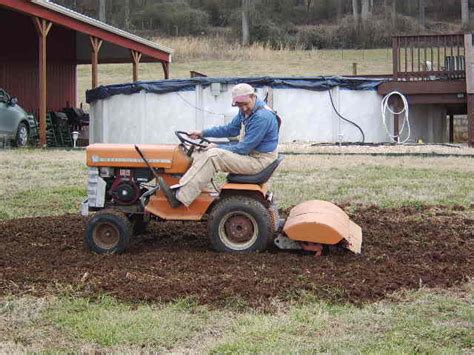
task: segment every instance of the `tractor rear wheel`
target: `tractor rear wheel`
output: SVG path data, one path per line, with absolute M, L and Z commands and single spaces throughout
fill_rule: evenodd
M 128 246 L 133 230 L 132 223 L 130 222 L 125 214 L 116 210 L 106 209 L 96 213 L 89 221 L 87 227 L 85 239 L 86 246 L 92 251 L 100 254 L 113 253 L 122 253 Z
M 247 252 L 262 251 L 266 249 L 272 241 L 274 236 L 274 225 L 270 211 L 259 201 L 253 198 L 244 196 L 234 196 L 221 199 L 214 207 L 209 215 L 208 226 L 208 231 L 213 248 L 218 251 L 225 252 L 233 252 L 242 253 Z

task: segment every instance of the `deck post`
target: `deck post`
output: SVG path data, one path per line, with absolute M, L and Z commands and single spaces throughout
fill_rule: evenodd
M 449 112 L 449 143 L 453 143 L 454 141 L 454 116 L 453 112 Z
M 142 54 L 134 50 L 130 50 L 132 58 L 133 68 L 133 82 L 137 82 L 138 80 L 138 68 L 142 55 Z
M 47 99 L 47 49 L 47 37 L 52 25 L 52 23 L 46 20 L 34 16 L 33 21 L 38 34 L 39 41 L 38 54 L 38 64 L 39 78 L 38 82 L 39 92 L 39 101 L 38 105 L 39 109 L 39 144 L 43 147 L 47 145 L 46 134 L 46 121 Z
M 393 70 L 393 77 L 395 80 L 398 76 L 399 66 L 399 59 L 400 61 L 399 54 L 400 47 L 399 42 L 399 38 L 397 37 L 393 37 L 392 40 L 392 50 Z
M 93 89 L 97 87 L 98 85 L 98 56 L 100 48 L 102 44 L 102 40 L 92 36 L 89 36 L 91 44 L 91 49 L 92 49 L 91 53 L 92 75 L 92 87 Z
M 467 100 L 467 107 L 468 129 L 468 142 L 469 146 L 474 147 L 474 51 L 473 34 L 469 33 L 464 35 L 465 57 L 465 61 Z

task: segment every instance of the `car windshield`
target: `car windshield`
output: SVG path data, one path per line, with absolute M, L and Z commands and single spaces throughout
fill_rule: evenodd
M 8 94 L 5 90 L 1 89 L 0 90 L 0 102 L 8 102 L 9 98 L 9 95 Z

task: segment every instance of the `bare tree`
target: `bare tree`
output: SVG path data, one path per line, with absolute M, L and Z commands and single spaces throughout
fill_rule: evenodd
M 337 22 L 339 23 L 341 19 L 342 15 L 342 0 L 337 0 L 336 2 L 336 6 Z
M 130 30 L 130 0 L 125 0 L 124 3 L 124 26 L 126 30 Z
M 463 27 L 468 27 L 470 23 L 469 5 L 469 0 L 461 0 L 461 11 L 462 23 Z
M 242 45 L 246 46 L 247 45 L 249 44 L 250 35 L 249 22 L 249 0 L 242 0 L 241 7 L 242 7 L 241 12 L 242 10 Z
M 369 0 L 362 0 L 361 15 L 362 22 L 364 23 L 368 20 L 370 11 L 369 8 Z
M 420 0 L 418 1 L 419 7 L 419 23 L 421 27 L 424 27 L 425 25 L 425 6 L 426 8 L 425 0 Z
M 99 0 L 99 16 L 98 16 L 100 21 L 105 23 L 106 21 L 106 0 Z
M 391 15 L 392 25 L 395 29 L 396 26 L 397 18 L 397 0 L 392 0 L 392 8 Z
M 352 4 L 353 14 L 354 23 L 357 25 L 359 22 L 359 13 L 358 4 L 358 0 L 352 0 Z

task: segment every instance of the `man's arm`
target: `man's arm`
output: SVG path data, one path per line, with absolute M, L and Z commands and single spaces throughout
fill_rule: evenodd
M 224 138 L 238 136 L 240 133 L 241 122 L 240 118 L 240 114 L 238 114 L 226 125 L 218 126 L 209 128 L 202 131 L 202 136 L 205 137 L 220 138 Z
M 246 126 L 246 130 L 245 135 L 243 140 L 236 144 L 230 145 L 219 145 L 219 148 L 225 149 L 235 153 L 243 155 L 248 155 L 256 147 L 261 143 L 267 132 L 270 128 L 274 118 L 269 116 L 269 114 L 264 114 L 262 111 L 262 114 L 256 115 L 252 118 Z

